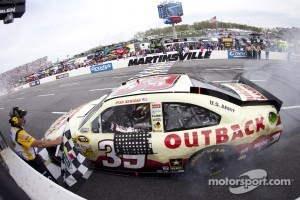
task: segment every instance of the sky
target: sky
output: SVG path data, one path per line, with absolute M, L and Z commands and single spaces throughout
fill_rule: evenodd
M 47 56 L 49 61 L 55 62 L 80 53 L 100 45 L 107 45 L 129 40 L 138 32 L 147 30 L 151 28 L 162 28 L 171 25 L 165 25 L 158 15 L 157 5 L 167 1 L 155 0 L 111 0 L 107 1 L 97 0 L 53 0 L 49 1 L 33 0 L 26 0 L 26 11 L 21 18 L 16 18 L 13 23 L 9 24 L 0 23 L 0 74 L 19 66 L 29 63 L 42 57 Z M 204 21 L 216 16 L 218 21 L 237 23 L 266 28 L 281 27 L 289 28 L 294 27 L 300 28 L 300 0 L 294 0 L 213 0 L 207 1 L 181 0 L 183 9 L 182 24 L 192 24 L 196 22 Z

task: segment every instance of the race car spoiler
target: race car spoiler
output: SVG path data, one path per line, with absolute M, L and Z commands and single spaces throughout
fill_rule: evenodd
M 219 91 L 208 89 L 209 88 L 190 87 L 190 93 L 199 93 L 205 95 L 213 96 L 227 101 L 240 106 L 247 106 L 268 105 L 272 105 L 276 108 L 277 112 L 279 112 L 283 102 L 279 99 L 264 89 L 252 82 L 241 76 L 239 76 L 233 79 L 238 81 L 235 83 L 239 83 L 247 85 L 251 87 L 263 95 L 267 99 L 265 100 L 253 100 L 243 101 L 227 94 L 223 93 Z

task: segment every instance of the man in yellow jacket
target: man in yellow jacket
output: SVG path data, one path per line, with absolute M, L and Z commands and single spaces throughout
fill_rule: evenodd
M 22 159 L 32 167 L 45 176 L 52 180 L 56 182 L 52 175 L 47 169 L 44 163 L 42 158 L 37 154 L 37 148 L 44 148 L 52 146 L 60 145 L 62 142 L 62 135 L 52 141 L 48 140 L 38 140 L 33 137 L 24 130 L 24 126 L 26 121 L 25 116 L 28 112 L 17 107 L 13 107 L 9 113 L 10 117 L 9 123 L 11 124 L 10 135 L 12 140 L 12 144 L 15 151 Z

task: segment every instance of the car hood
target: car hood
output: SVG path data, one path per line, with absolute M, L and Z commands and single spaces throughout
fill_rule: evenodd
M 81 122 L 92 109 L 93 108 L 99 103 L 100 103 L 105 96 L 104 96 L 99 99 L 95 100 L 94 100 L 76 108 L 71 110 L 62 116 L 57 119 L 50 127 L 46 132 L 44 136 L 44 138 L 48 140 L 48 139 L 53 140 L 57 137 L 63 135 L 63 134 L 67 120 L 69 119 L 69 126 L 73 137 L 74 133 L 78 132 L 79 125 Z

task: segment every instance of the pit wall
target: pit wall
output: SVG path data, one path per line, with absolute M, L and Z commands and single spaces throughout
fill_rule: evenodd
M 9 169 L 9 173 L 15 181 L 20 188 L 33 200 L 40 200 L 44 199 L 53 200 L 57 200 L 61 199 L 66 200 L 83 200 L 86 198 L 81 197 L 58 185 L 38 172 L 25 162 L 8 147 L 0 151 L 0 154 Z

